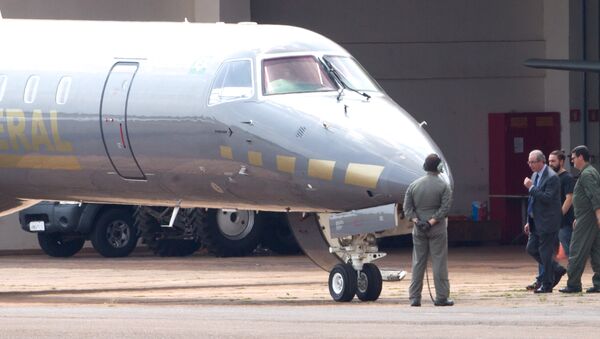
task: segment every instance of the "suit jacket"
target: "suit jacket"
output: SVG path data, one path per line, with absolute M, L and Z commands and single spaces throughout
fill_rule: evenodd
M 560 195 L 560 180 L 557 174 L 547 165 L 543 171 L 542 169 L 541 175 L 536 186 L 532 187 L 529 193 L 529 200 L 533 199 L 533 204 L 534 226 L 531 230 L 537 233 L 547 233 L 558 232 L 560 228 L 562 220 L 562 215 Z M 536 171 L 531 177 L 534 183 L 538 174 Z M 528 214 L 528 220 L 532 219 Z

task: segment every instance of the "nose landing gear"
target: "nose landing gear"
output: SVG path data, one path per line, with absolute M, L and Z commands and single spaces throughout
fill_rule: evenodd
M 374 234 L 364 234 L 354 235 L 350 237 L 338 238 L 339 245 L 333 246 L 324 237 L 324 227 L 320 224 L 317 216 L 313 214 L 288 213 L 291 228 L 298 243 L 308 257 L 316 264 L 325 270 L 330 272 L 328 282 L 330 294 L 335 301 L 342 302 L 349 302 L 356 296 L 362 301 L 376 301 L 380 295 L 382 288 L 382 274 L 378 267 L 370 262 L 384 257 L 386 253 L 379 252 Z M 405 272 L 392 271 L 385 274 L 386 280 L 401 280 L 404 276 Z
M 350 238 L 339 238 L 340 247 L 330 247 L 330 252 L 336 254 L 345 264 L 339 263 L 330 271 L 329 282 L 329 288 L 330 294 L 335 301 L 344 302 L 352 300 L 355 294 L 362 301 L 374 301 L 378 299 L 382 289 L 382 276 L 378 267 L 370 262 L 384 257 L 387 253 L 379 252 L 376 243 L 375 236 L 371 234 L 362 234 L 358 235 L 354 235 Z

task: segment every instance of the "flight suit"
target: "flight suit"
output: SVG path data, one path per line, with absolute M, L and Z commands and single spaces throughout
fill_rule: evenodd
M 429 254 L 431 254 L 433 274 L 437 301 L 444 301 L 448 299 L 450 291 L 447 264 L 448 249 L 447 232 L 447 221 L 446 217 L 452 201 L 452 192 L 450 186 L 435 173 L 429 172 L 425 175 L 410 184 L 406 194 L 403 207 L 406 217 L 410 220 L 414 218 L 424 221 L 433 218 L 439 222 L 426 231 L 415 226 L 412 233 L 413 239 L 412 272 L 411 283 L 409 289 L 409 296 L 410 300 L 420 301 L 423 284 L 423 280 Z
M 600 208 L 600 173 L 592 166 L 586 163 L 575 186 L 573 194 L 573 203 L 576 222 L 576 226 L 573 230 L 570 246 L 570 251 L 567 271 L 568 275 L 567 286 L 574 289 L 582 289 L 581 278 L 586 264 L 587 258 L 591 256 L 591 265 L 594 272 L 592 280 L 595 287 L 600 287 L 600 230 L 598 226 L 595 211 Z

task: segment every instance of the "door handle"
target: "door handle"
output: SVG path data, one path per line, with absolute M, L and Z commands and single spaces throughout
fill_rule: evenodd
M 252 126 L 254 126 L 253 120 L 249 120 L 247 121 L 243 121 L 240 123 L 246 124 Z

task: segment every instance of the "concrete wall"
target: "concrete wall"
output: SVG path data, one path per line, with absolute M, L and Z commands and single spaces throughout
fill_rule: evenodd
M 307 2 L 288 0 L 252 0 L 252 21 L 297 25 L 316 31 L 338 42 L 351 52 L 380 83 L 389 94 L 418 120 L 427 120 L 427 129 L 442 149 L 452 167 L 455 180 L 455 199 L 452 214 L 470 214 L 471 200 L 488 200 L 488 151 L 487 112 L 540 111 L 545 110 L 544 72 L 523 67 L 522 63 L 527 58 L 545 56 L 544 0 L 452 0 L 404 1 L 386 0 L 372 1 L 350 0 Z

